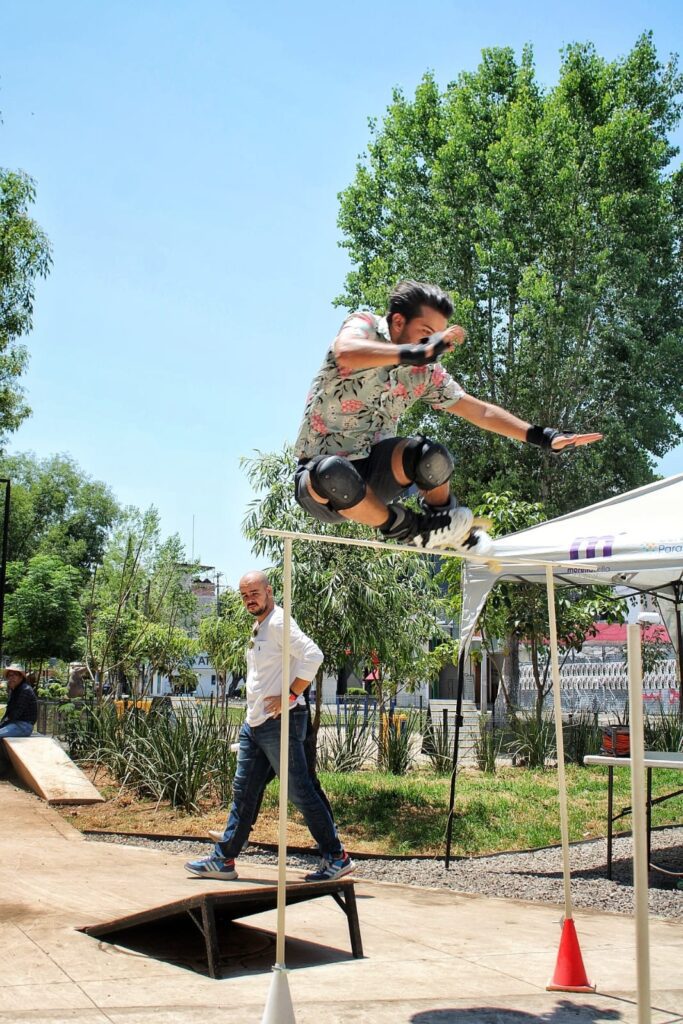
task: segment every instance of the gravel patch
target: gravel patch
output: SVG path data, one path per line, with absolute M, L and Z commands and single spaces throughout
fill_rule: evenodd
M 357 866 L 353 877 L 366 880 L 444 889 L 499 898 L 518 899 L 564 905 L 561 848 L 551 848 L 532 851 L 453 860 L 446 872 L 443 859 L 369 858 L 354 854 Z M 632 844 L 630 836 L 613 839 L 613 880 L 606 878 L 606 841 L 602 838 L 570 846 L 570 863 L 572 875 L 572 901 L 574 906 L 633 915 Z M 669 918 L 683 918 L 683 890 L 676 888 L 677 879 L 653 869 L 650 873 L 649 907 L 653 915 Z M 204 840 L 154 839 L 107 834 L 86 836 L 89 840 L 155 848 L 191 857 L 207 856 L 213 844 Z M 683 872 L 683 827 L 654 830 L 652 834 L 652 863 L 672 872 Z M 243 850 L 238 863 L 273 865 L 278 862 L 275 853 L 263 847 L 249 845 Z M 292 853 L 287 859 L 291 868 L 310 870 L 318 861 L 313 854 Z

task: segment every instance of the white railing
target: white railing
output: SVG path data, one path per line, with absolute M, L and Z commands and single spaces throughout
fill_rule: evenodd
M 561 669 L 561 701 L 563 709 L 567 711 L 614 712 L 623 710 L 628 700 L 628 675 L 626 665 L 616 662 L 597 662 L 593 663 L 568 663 Z M 658 709 L 669 710 L 678 706 L 678 684 L 675 661 L 668 660 L 659 663 L 650 671 L 643 674 L 643 693 L 645 704 L 654 711 Z M 536 701 L 536 688 L 531 665 L 521 665 L 520 670 L 519 704 L 523 707 L 531 707 Z M 552 701 L 549 694 L 545 702 Z
M 576 664 L 567 663 L 561 670 L 561 687 L 566 688 L 579 688 L 583 690 L 598 690 L 606 688 L 628 690 L 628 673 L 626 664 L 611 662 L 597 662 Z M 643 674 L 643 685 L 645 690 L 677 688 L 676 667 L 674 660 L 668 660 L 659 663 L 650 671 Z M 520 670 L 520 689 L 535 690 L 535 682 L 531 665 L 521 665 Z

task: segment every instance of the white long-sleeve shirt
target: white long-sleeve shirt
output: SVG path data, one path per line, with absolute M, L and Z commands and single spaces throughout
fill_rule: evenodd
M 275 604 L 272 612 L 258 625 L 258 630 L 247 652 L 247 677 L 246 684 L 247 706 L 247 722 L 252 728 L 262 724 L 270 717 L 265 711 L 264 702 L 267 697 L 282 696 L 282 665 L 283 609 Z M 290 618 L 290 673 L 285 692 L 287 692 L 296 677 L 311 682 L 324 659 L 323 653 L 313 641 L 303 633 L 294 620 Z M 296 703 L 303 704 L 305 699 L 301 695 Z

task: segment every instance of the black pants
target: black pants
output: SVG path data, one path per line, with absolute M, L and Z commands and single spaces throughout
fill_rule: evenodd
M 393 501 L 413 486 L 399 483 L 394 476 L 391 469 L 392 456 L 394 449 L 406 439 L 398 437 L 383 440 L 372 446 L 370 453 L 367 457 L 358 459 L 349 459 L 364 481 L 381 501 L 387 504 Z M 309 459 L 302 459 L 295 473 L 295 500 L 312 516 L 320 521 L 330 523 L 345 522 L 345 518 L 327 504 L 322 504 L 313 499 L 308 489 L 308 482 L 311 468 L 326 455 L 319 455 Z

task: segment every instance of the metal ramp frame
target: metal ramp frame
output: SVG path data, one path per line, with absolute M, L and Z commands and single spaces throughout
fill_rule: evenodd
M 221 922 L 232 921 L 274 909 L 277 905 L 277 886 L 259 886 L 250 889 L 217 893 L 203 892 L 193 896 L 107 922 L 83 927 L 78 930 L 90 936 L 110 940 L 117 932 L 187 914 L 204 938 L 208 975 L 214 979 L 219 977 L 218 915 Z M 287 883 L 285 903 L 289 906 L 330 895 L 346 915 L 353 958 L 363 958 L 363 952 L 353 879 L 343 878 L 337 880 L 321 882 L 301 882 Z

